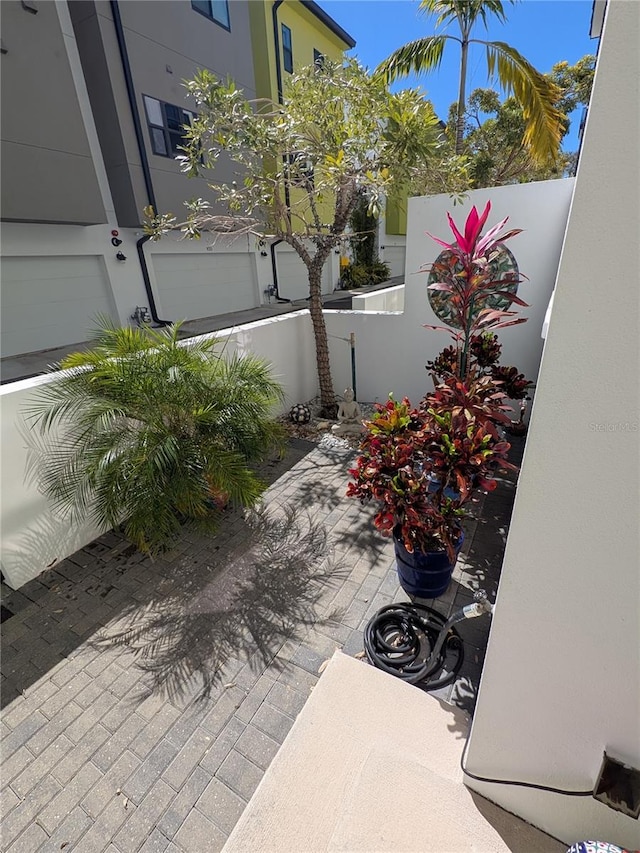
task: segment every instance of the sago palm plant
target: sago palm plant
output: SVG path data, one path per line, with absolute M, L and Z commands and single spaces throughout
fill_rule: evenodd
M 167 547 L 177 536 L 184 521 L 191 520 L 213 527 L 220 507 L 228 502 L 248 507 L 256 502 L 265 487 L 248 465 L 281 441 L 281 431 L 271 417 L 272 407 L 283 399 L 282 389 L 274 379 L 266 362 L 253 356 L 225 355 L 214 339 L 178 340 L 178 325 L 157 331 L 150 328 L 117 328 L 102 318 L 91 349 L 68 356 L 56 367 L 66 372 L 39 389 L 28 413 L 32 427 L 39 436 L 37 462 L 42 487 L 57 509 L 77 519 L 89 519 L 102 530 L 122 525 L 124 533 L 142 552 L 155 553 Z
M 507 19 L 501 0 L 420 0 L 420 11 L 437 16 L 436 27 L 456 23 L 460 36 L 444 33 L 417 39 L 397 49 L 375 70 L 387 83 L 412 73 L 420 74 L 439 68 L 447 41 L 459 42 L 461 53 L 455 153 L 463 154 L 463 139 L 466 103 L 466 88 L 469 44 L 485 45 L 488 77 L 497 76 L 504 91 L 513 94 L 522 109 L 525 122 L 524 143 L 535 163 L 542 166 L 556 159 L 563 132 L 563 117 L 556 105 L 561 93 L 551 81 L 539 72 L 514 48 L 505 42 L 484 40 L 472 37 L 478 24 L 486 25 L 488 16 L 493 15 L 502 23 Z

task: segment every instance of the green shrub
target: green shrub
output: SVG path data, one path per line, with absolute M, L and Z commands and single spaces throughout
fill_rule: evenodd
M 387 281 L 390 277 L 391 269 L 389 265 L 382 261 L 375 261 L 369 268 L 369 273 L 372 284 L 378 284 Z
M 368 269 L 364 265 L 356 264 L 351 264 L 343 268 L 342 275 L 342 279 L 343 285 L 348 289 L 355 289 L 370 285 L 370 275 Z
M 341 279 L 343 286 L 348 289 L 355 289 L 367 286 L 379 284 L 389 279 L 390 269 L 389 265 L 383 262 L 378 261 L 368 266 L 361 264 L 351 264 L 343 268 Z
M 281 430 L 272 417 L 272 407 L 283 400 L 282 388 L 273 378 L 268 364 L 257 357 L 221 353 L 217 340 L 200 338 L 179 342 L 178 325 L 163 329 L 114 327 L 109 320 L 102 320 L 91 350 L 67 356 L 58 366 L 66 371 L 57 379 L 38 388 L 29 415 L 40 436 L 36 457 L 42 486 L 55 508 L 80 521 L 89 519 L 103 531 L 121 525 L 125 534 L 142 552 L 155 553 L 167 548 L 180 532 L 184 521 L 197 522 L 206 529 L 212 527 L 223 505 L 253 506 L 265 488 L 249 465 L 281 442 Z

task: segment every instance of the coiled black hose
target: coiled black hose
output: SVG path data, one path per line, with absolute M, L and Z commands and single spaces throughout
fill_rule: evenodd
M 461 669 L 464 658 L 463 642 L 457 631 L 452 626 L 441 636 L 448 620 L 436 611 L 423 605 L 403 603 L 384 606 L 369 621 L 364 632 L 364 647 L 369 662 L 375 667 L 428 691 L 433 691 L 452 683 Z

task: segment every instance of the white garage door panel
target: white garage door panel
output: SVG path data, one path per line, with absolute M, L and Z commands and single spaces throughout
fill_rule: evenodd
M 9 257 L 2 259 L 1 273 L 2 281 L 2 357 L 53 348 L 87 340 L 95 323 L 95 316 L 100 313 L 114 316 L 109 287 L 100 258 L 93 256 L 62 256 L 58 257 Z
M 406 250 L 404 246 L 388 247 L 384 249 L 384 260 L 391 268 L 391 277 L 395 276 L 404 275 L 405 271 L 405 260 Z
M 276 250 L 278 277 L 278 288 L 280 297 L 294 301 L 308 298 L 309 293 L 308 274 L 307 268 L 294 250 L 279 248 Z M 329 259 L 324 266 L 322 276 L 322 293 L 330 293 L 334 290 L 331 280 L 330 264 Z
M 158 294 L 163 313 L 169 319 L 194 319 L 254 308 L 258 302 L 253 255 L 246 253 L 213 253 L 186 254 L 156 254 L 151 256 L 158 289 Z

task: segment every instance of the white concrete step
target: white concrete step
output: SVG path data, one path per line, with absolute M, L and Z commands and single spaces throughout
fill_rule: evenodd
M 372 853 L 508 853 L 564 853 L 567 847 L 465 788 L 459 762 L 470 722 L 464 713 L 395 678 L 336 651 L 224 848 L 224 853 Z

